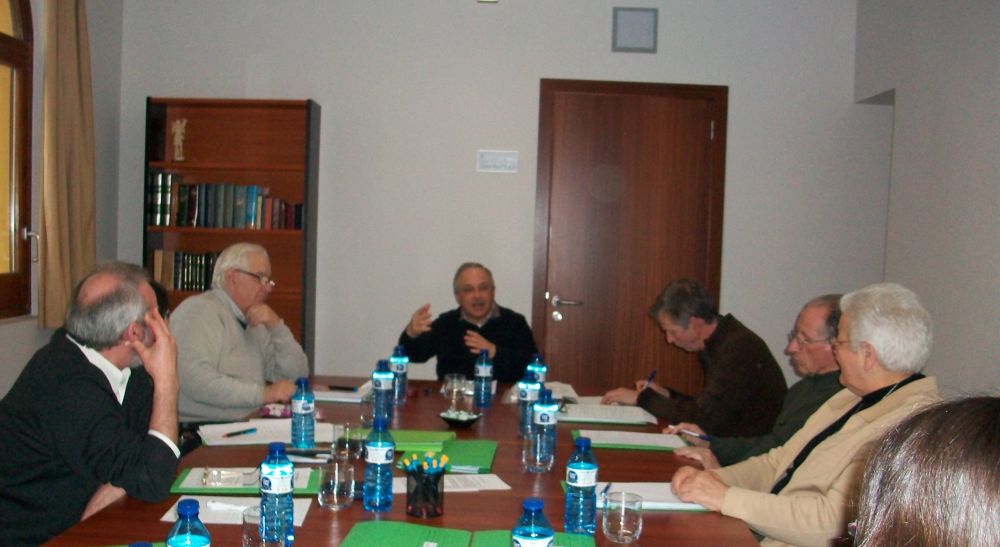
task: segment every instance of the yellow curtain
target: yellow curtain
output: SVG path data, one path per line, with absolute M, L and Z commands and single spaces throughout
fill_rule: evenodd
M 43 130 L 40 250 L 39 323 L 45 329 L 62 326 L 73 285 L 94 266 L 96 258 L 94 137 L 91 75 L 85 0 L 46 0 L 44 7 L 45 17 L 45 58 L 43 104 Z

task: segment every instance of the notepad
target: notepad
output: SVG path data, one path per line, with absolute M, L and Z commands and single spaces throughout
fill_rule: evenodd
M 616 405 L 572 404 L 567 404 L 564 412 L 559 413 L 558 421 L 565 422 L 604 423 L 630 425 L 658 424 L 657 419 L 646 410 L 635 406 Z
M 391 545 L 399 547 L 509 547 L 512 543 L 512 535 L 510 530 L 492 530 L 472 532 L 463 530 L 421 525 L 404 522 L 382 520 L 355 523 L 341 545 L 343 547 L 369 547 L 373 545 Z M 593 537 L 588 536 L 555 532 L 554 547 L 591 547 L 595 545 Z
M 205 467 L 195 467 L 182 470 L 171 487 L 170 493 L 175 494 L 236 495 L 246 496 L 259 494 L 259 475 L 255 474 L 257 468 L 247 467 L 209 468 Z M 312 468 L 300 467 L 295 469 L 294 474 L 293 491 L 294 495 L 314 495 L 318 493 L 320 480 L 318 468 Z M 217 486 L 203 485 L 203 480 L 209 469 L 221 470 L 221 484 Z
M 486 490 L 509 490 L 512 488 L 495 474 L 485 474 L 467 475 L 457 474 L 446 474 L 444 477 L 444 488 L 445 492 L 474 492 Z M 393 495 L 401 495 L 406 493 L 406 477 L 393 477 L 392 489 Z
M 643 501 L 642 510 L 704 511 L 709 511 L 703 506 L 696 503 L 683 502 L 671 492 L 671 482 L 612 482 L 611 491 L 626 492 L 640 495 Z M 607 482 L 598 482 L 596 488 L 599 493 L 605 488 Z M 598 508 L 603 508 L 604 502 L 601 495 L 597 496 Z
M 602 448 L 610 448 L 640 450 L 655 450 L 670 451 L 688 445 L 681 437 L 676 435 L 657 433 L 646 433 L 627 431 L 603 430 L 573 430 L 571 433 L 574 439 L 581 436 L 591 438 L 591 447 Z
M 231 497 L 209 496 L 183 496 L 159 519 L 164 522 L 175 522 L 177 517 L 176 512 L 177 504 L 184 499 L 196 499 L 199 503 L 199 519 L 205 524 L 242 524 L 242 512 L 246 507 L 259 506 L 261 497 Z M 293 517 L 295 526 L 301 526 L 312 504 L 312 496 L 293 499 Z
M 209 446 L 260 445 L 265 445 L 271 442 L 278 442 L 289 443 L 291 438 L 291 419 L 265 419 L 253 419 L 248 421 L 219 424 L 208 424 L 200 426 L 198 431 L 204 445 Z M 335 428 L 333 424 L 322 422 L 315 422 L 315 442 L 331 444 L 334 439 Z M 257 429 L 254 433 L 225 437 L 225 434 L 245 430 L 251 428 Z

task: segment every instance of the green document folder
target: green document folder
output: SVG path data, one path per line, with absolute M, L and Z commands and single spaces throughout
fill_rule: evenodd
M 252 496 L 259 494 L 259 484 L 254 484 L 236 487 L 202 486 L 184 486 L 184 482 L 193 469 L 201 470 L 205 468 L 186 468 L 180 472 L 170 489 L 170 494 L 213 495 L 229 495 Z M 303 488 L 295 488 L 292 495 L 311 496 L 319 493 L 320 473 L 318 468 L 312 468 L 307 485 Z
M 448 464 L 451 468 L 450 473 L 481 474 L 490 472 L 498 443 L 490 440 L 453 440 L 443 442 L 441 452 L 448 456 Z M 414 455 L 415 451 L 398 452 L 399 457 L 396 466 L 401 469 L 405 467 L 401 459 Z M 416 452 L 419 460 L 423 459 L 427 451 L 423 452 Z M 437 451 L 433 451 L 432 458 L 439 459 L 441 454 Z
M 509 547 L 512 543 L 512 535 L 510 530 L 494 530 L 474 532 L 391 521 L 368 521 L 356 523 L 341 544 L 342 547 L 368 547 L 376 545 L 383 547 L 424 547 L 428 542 L 436 543 L 437 547 Z M 582 535 L 555 533 L 554 547 L 593 547 L 595 543 L 593 537 Z
M 455 432 L 449 431 L 412 430 L 401 429 L 397 430 L 388 430 L 395 443 L 395 452 L 399 454 L 416 452 L 422 455 L 427 451 L 438 452 L 442 450 L 444 442 L 455 438 Z M 361 431 L 362 437 L 367 437 L 370 430 L 366 429 Z

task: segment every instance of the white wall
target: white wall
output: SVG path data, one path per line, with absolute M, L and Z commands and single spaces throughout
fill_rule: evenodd
M 86 2 L 92 64 L 91 71 L 94 110 L 95 157 L 101 159 L 95 164 L 96 197 L 96 252 L 98 262 L 116 258 L 118 250 L 118 159 L 120 122 L 121 70 L 122 0 L 102 0 L 98 2 L 90 1 Z M 124 223 L 130 227 L 135 223 Z
M 475 259 L 493 267 L 500 302 L 530 315 L 539 78 L 597 79 L 726 85 L 730 87 L 727 171 L 721 306 L 761 333 L 778 356 L 799 306 L 814 294 L 851 289 L 882 278 L 891 109 L 853 104 L 855 3 L 851 2 L 772 2 L 634 1 L 630 5 L 659 7 L 659 54 L 611 54 L 612 1 L 503 0 L 497 4 L 445 1 L 403 2 L 135 1 L 124 2 L 122 69 L 118 251 L 121 258 L 139 261 L 144 97 L 148 95 L 313 98 L 323 106 L 320 174 L 317 372 L 364 373 L 387 354 L 412 310 L 428 300 L 436 313 L 454 305 L 448 283 L 458 262 Z M 519 149 L 522 169 L 515 175 L 476 174 L 473 167 L 476 148 Z
M 891 192 L 887 234 L 886 278 L 903 283 L 921 295 L 935 322 L 935 345 L 928 371 L 939 376 L 947 394 L 995 391 L 1000 387 L 1000 226 L 1000 80 L 1000 33 L 1000 4 L 993 0 L 969 0 L 957 4 L 908 0 L 863 0 L 859 6 L 856 96 L 859 100 L 895 88 L 895 133 L 893 138 Z

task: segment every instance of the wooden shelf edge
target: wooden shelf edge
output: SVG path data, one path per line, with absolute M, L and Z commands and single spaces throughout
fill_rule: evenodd
M 223 162 L 183 162 L 161 161 L 150 161 L 148 164 L 150 168 L 174 171 L 270 171 L 274 172 L 305 173 L 305 166 L 294 164 L 250 164 Z

